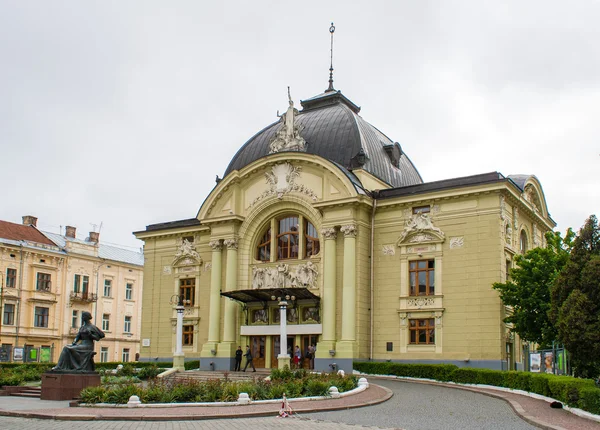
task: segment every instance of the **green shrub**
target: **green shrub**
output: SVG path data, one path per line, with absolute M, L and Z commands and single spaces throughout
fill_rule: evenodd
M 486 369 L 477 369 L 477 384 L 489 385 L 503 387 L 505 386 L 505 372 L 501 371 Z
M 96 386 L 94 387 L 88 387 L 82 390 L 80 394 L 81 399 L 83 403 L 91 404 L 102 403 L 104 402 L 104 398 L 106 391 L 105 387 L 101 386 Z
M 17 386 L 21 385 L 25 382 L 24 378 L 20 375 L 15 373 L 7 373 L 9 372 L 1 374 L 0 377 L 0 386 Z
M 128 363 L 125 363 L 121 369 L 116 372 L 117 376 L 133 376 L 135 373 L 135 369 L 132 364 Z
M 510 371 L 505 373 L 505 386 L 512 389 L 527 391 L 531 391 L 531 377 L 532 373 L 527 372 L 515 371 Z
M 123 385 L 119 385 L 115 386 L 109 388 L 104 395 L 104 400 L 106 403 L 117 404 L 126 404 L 131 396 L 135 395 L 139 396 L 141 391 L 139 387 L 135 385 L 131 384 L 127 384 Z
M 594 414 L 600 414 L 600 389 L 595 387 L 589 387 L 587 386 L 582 388 L 579 392 L 579 396 L 578 407 L 584 410 Z
M 198 369 L 200 366 L 200 361 L 198 360 L 192 360 L 184 362 L 184 366 L 185 370 L 191 370 Z M 172 368 L 172 364 L 168 366 L 160 365 L 157 364 L 158 367 Z
M 153 364 L 152 366 L 148 366 L 141 369 L 137 371 L 136 376 L 141 379 L 143 380 L 156 378 L 159 374 L 163 372 L 164 370 Z
M 329 388 L 333 385 L 337 385 L 334 383 L 330 383 L 327 381 L 318 379 L 314 378 L 316 379 L 311 379 L 307 381 L 304 394 L 306 396 L 325 396 L 329 395 Z

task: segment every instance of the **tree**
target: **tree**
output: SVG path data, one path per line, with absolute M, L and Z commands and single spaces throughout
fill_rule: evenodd
M 551 308 L 551 293 L 554 283 L 569 257 L 569 252 L 574 234 L 572 230 L 568 229 L 564 239 L 559 232 L 546 232 L 547 247 L 543 248 L 536 248 L 528 251 L 523 255 L 516 255 L 515 262 L 517 267 L 510 270 L 510 279 L 503 283 L 494 283 L 492 287 L 500 292 L 500 297 L 504 304 L 512 308 L 512 314 L 505 318 L 504 321 L 513 325 L 512 331 L 516 332 L 523 340 L 537 343 L 543 347 L 549 346 L 556 338 L 556 329 L 549 317 L 548 312 Z
M 549 313 L 550 319 L 557 328 L 558 339 L 571 354 L 571 362 L 577 376 L 586 377 L 594 377 L 600 375 L 600 232 L 597 219 L 593 214 L 587 220 L 575 240 L 567 263 L 557 279 L 551 294 L 551 309 Z

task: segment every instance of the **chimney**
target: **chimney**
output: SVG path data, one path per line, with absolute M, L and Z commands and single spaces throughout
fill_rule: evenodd
M 31 216 L 32 215 L 27 215 L 22 217 L 23 225 L 36 227 L 37 225 L 37 217 Z
M 89 232 L 89 241 L 91 242 L 98 243 L 99 241 L 99 232 Z
M 65 234 L 65 236 L 71 238 L 75 238 L 76 236 L 76 227 L 70 226 L 66 226 L 65 229 L 66 229 Z

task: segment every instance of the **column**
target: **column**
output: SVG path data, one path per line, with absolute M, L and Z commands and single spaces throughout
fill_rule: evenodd
M 280 313 L 280 352 L 277 358 L 278 360 L 278 368 L 282 369 L 286 366 L 290 369 L 290 357 L 287 353 L 287 302 L 284 297 L 279 303 Z
M 236 319 L 237 303 L 225 297 L 224 316 L 224 324 L 223 341 L 219 344 L 218 351 L 219 357 L 228 357 L 234 359 L 234 356 L 236 347 L 235 343 L 236 335 Z M 237 290 L 237 280 L 238 266 L 237 262 L 238 250 L 238 238 L 224 240 L 223 244 L 227 249 L 227 259 L 225 287 L 226 292 Z
M 182 332 L 183 322 L 184 306 L 178 304 L 175 309 L 177 313 L 176 330 L 176 350 L 173 357 L 173 368 L 181 371 L 185 371 L 184 363 L 185 359 L 182 347 L 182 340 L 183 330 Z
M 344 225 L 339 229 L 344 235 L 343 279 L 342 298 L 342 331 L 341 342 L 338 342 L 337 349 L 337 353 L 341 358 L 350 359 L 354 358 L 356 335 L 356 240 L 357 228 L 353 223 L 348 225 Z
M 203 346 L 201 356 L 207 358 L 214 356 L 219 342 L 220 322 L 220 299 L 222 267 L 222 244 L 221 240 L 210 240 L 209 245 L 212 249 L 211 287 L 210 288 L 208 341 Z
M 324 238 L 324 269 L 322 307 L 322 315 L 321 317 L 323 329 L 322 339 L 319 343 L 315 357 L 318 359 L 331 359 L 329 350 L 335 350 L 336 330 L 336 244 L 337 234 L 335 228 L 324 228 L 321 233 Z M 317 366 L 318 360 L 315 365 L 321 370 L 325 370 L 325 366 Z

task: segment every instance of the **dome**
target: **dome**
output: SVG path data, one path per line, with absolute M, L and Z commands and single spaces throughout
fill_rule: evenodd
M 393 187 L 400 187 L 423 183 L 422 178 L 399 144 L 394 142 L 358 115 L 360 108 L 338 91 L 333 89 L 307 100 L 301 101 L 302 109 L 294 119 L 299 126 L 299 133 L 306 143 L 305 152 L 322 157 L 350 170 L 361 168 Z M 247 141 L 232 159 L 225 173 L 225 177 L 233 171 L 238 170 L 255 161 L 270 154 L 270 143 L 275 139 L 276 135 L 284 126 L 282 121 L 278 121 L 263 129 Z

